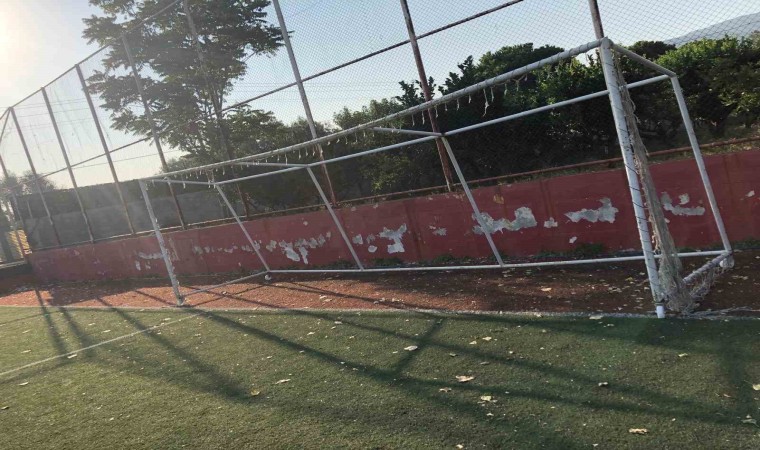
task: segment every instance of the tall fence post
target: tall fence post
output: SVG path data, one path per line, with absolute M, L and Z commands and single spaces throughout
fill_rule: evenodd
M 78 63 L 75 67 L 81 86 L 86 98 L 101 144 L 109 166 L 117 193 L 124 209 L 131 234 L 135 236 L 135 230 L 129 210 L 128 206 L 123 194 L 122 187 L 117 175 L 106 139 L 103 131 L 88 87 L 82 71 L 81 67 Z
M 32 159 L 23 133 L 19 124 L 15 110 L 12 106 L 10 109 L 11 116 L 13 120 L 25 154 L 29 164 L 34 183 L 41 198 L 42 203 L 53 231 L 56 244 L 56 246 L 60 246 L 61 244 L 60 238 L 51 213 L 46 200 Z
M 300 72 L 282 11 L 278 0 L 273 0 L 273 5 L 275 9 L 284 43 L 289 57 L 291 67 L 299 92 L 307 122 L 309 127 L 312 139 L 319 138 L 316 128 L 309 102 L 303 83 Z M 337 206 L 337 201 L 330 176 L 326 165 L 320 165 L 327 185 L 328 192 L 332 204 Z M 324 161 L 323 147 L 317 143 L 318 156 L 320 161 Z
M 131 48 L 128 42 L 127 35 L 123 33 L 122 38 L 123 44 L 131 69 L 133 77 L 135 81 L 137 90 L 143 104 L 146 118 L 150 124 L 151 132 L 161 163 L 163 171 L 168 172 L 169 168 L 163 151 L 158 132 L 149 103 L 145 95 L 144 90 L 137 67 L 135 63 Z M 169 185 L 170 194 L 173 200 L 182 229 L 186 229 L 187 226 L 179 203 L 172 184 Z
M 13 211 L 13 203 L 4 202 L 6 209 L 11 217 L 9 219 L 11 227 L 16 239 L 16 243 L 18 247 L 19 257 L 20 260 L 25 260 L 26 258 L 23 242 L 20 236 L 17 225 L 18 217 L 18 213 Z
M 211 100 L 214 111 L 216 123 L 219 131 L 219 137 L 220 145 L 229 160 L 234 159 L 234 155 L 228 143 L 224 121 L 221 99 L 217 96 L 215 88 L 209 75 L 205 57 L 202 49 L 197 30 L 191 11 L 188 0 L 182 0 L 183 7 L 187 20 L 194 46 L 198 55 L 200 65 L 206 84 L 209 96 Z M 246 218 L 250 218 L 250 209 L 245 195 L 240 184 L 236 184 L 236 188 L 244 209 Z M 231 169 L 233 178 L 237 177 L 234 165 Z
M 406 0 L 400 0 L 401 7 L 404 17 L 417 69 L 421 87 L 425 101 L 432 101 L 432 95 L 417 40 L 417 38 L 408 5 Z M 443 173 L 448 190 L 452 191 L 452 175 L 446 154 L 447 154 L 445 146 L 440 138 L 436 140 L 436 145 Z M 435 115 L 429 110 L 426 111 L 433 132 L 441 133 Z
M 15 193 L 11 190 L 9 190 L 10 204 L 13 209 L 15 217 L 19 218 L 23 229 L 25 229 L 25 224 L 20 209 L 18 208 L 18 204 Z M 1 131 L 0 132 L 0 145 L 4 137 L 7 124 L 10 118 L 10 108 L 5 113 L 6 117 Z M 9 179 L 9 174 L 8 172 L 1 154 L 0 155 L 0 168 L 2 171 L 5 180 L 8 181 Z M 14 227 L 14 232 L 15 230 L 18 240 L 18 232 Z
M 94 242 L 94 238 L 88 215 L 84 206 L 75 177 L 67 153 L 62 137 L 45 88 L 43 87 L 41 90 L 46 107 L 51 120 L 56 137 L 72 184 L 73 190 L 81 212 L 89 237 L 90 242 Z

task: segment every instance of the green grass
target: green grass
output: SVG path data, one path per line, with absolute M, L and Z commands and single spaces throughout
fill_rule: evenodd
M 652 319 L 602 319 L 513 316 L 432 315 L 419 313 L 217 312 L 193 316 L 193 310 L 158 311 L 58 309 L 0 308 L 0 372 L 158 324 L 184 318 L 154 330 L 0 377 L 0 425 L 0 449 L 35 448 L 454 448 L 458 443 L 470 448 L 604 448 L 760 448 L 760 427 L 740 422 L 748 415 L 760 420 L 759 393 L 751 385 L 760 382 L 760 323 L 756 321 L 660 321 Z M 628 428 L 648 428 L 647 435 L 631 435 Z M 457 383 L 456 375 L 476 376 L 470 383 Z M 481 402 L 480 397 L 490 395 L 495 402 Z M 410 345 L 418 346 L 417 351 L 404 351 Z

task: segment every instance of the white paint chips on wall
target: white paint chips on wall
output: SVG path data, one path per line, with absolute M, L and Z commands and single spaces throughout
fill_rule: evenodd
M 679 205 L 673 205 L 672 199 L 668 193 L 664 192 L 661 197 L 662 204 L 664 209 L 678 216 L 700 216 L 705 214 L 705 208 L 701 206 L 691 207 L 684 206 L 690 202 L 690 198 L 688 194 L 683 194 L 679 196 Z
M 755 196 L 755 192 L 756 191 L 753 190 L 749 191 L 746 195 L 747 198 L 751 198 Z
M 512 231 L 517 231 L 522 229 L 536 227 L 537 222 L 531 209 L 527 207 L 519 207 L 515 212 L 515 220 L 511 221 L 505 218 L 497 220 L 493 219 L 488 213 L 481 213 L 481 220 L 490 235 L 497 232 Z M 480 225 L 478 224 L 473 227 L 474 234 L 482 235 L 483 231 Z M 474 213 L 471 218 L 477 222 L 477 217 Z
M 447 234 L 447 229 L 445 228 L 441 228 L 431 225 L 430 224 L 429 229 L 432 230 L 432 234 L 438 236 L 446 236 Z
M 391 240 L 393 242 L 387 246 L 387 250 L 389 254 L 397 253 L 401 253 L 406 252 L 402 242 L 403 235 L 407 230 L 407 224 L 403 224 L 396 230 L 391 230 L 385 227 L 384 226 L 383 231 L 378 234 L 380 237 Z
M 548 220 L 544 221 L 544 225 L 543 223 L 544 228 L 554 228 L 558 227 L 558 224 L 556 220 L 552 217 L 551 216 Z
M 599 200 L 602 206 L 596 209 L 591 210 L 585 208 L 578 211 L 574 211 L 565 213 L 565 216 L 569 218 L 572 222 L 576 223 L 582 220 L 585 220 L 592 223 L 601 222 L 605 222 L 614 223 L 616 215 L 619 211 L 618 209 L 613 206 L 609 198 L 606 197 Z

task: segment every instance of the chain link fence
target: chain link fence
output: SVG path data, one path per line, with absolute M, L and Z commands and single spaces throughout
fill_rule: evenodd
M 485 0 L 455 3 L 447 0 L 378 0 L 371 2 L 347 2 L 339 0 L 221 1 L 198 0 L 152 1 L 141 2 L 134 17 L 115 14 L 109 28 L 90 26 L 90 32 L 103 47 L 40 90 L 2 112 L 0 142 L 4 220 L 0 225 L 0 239 L 19 229 L 33 251 L 147 232 L 151 226 L 136 179 L 272 150 L 363 123 L 595 39 L 588 0 Z M 689 45 L 709 56 L 731 60 L 750 86 L 760 63 L 760 5 L 751 1 L 706 0 L 695 5 L 675 0 L 597 0 L 606 36 L 676 70 L 711 69 L 688 63 L 676 50 Z M 482 184 L 499 182 L 521 174 L 613 158 L 618 153 L 607 99 L 602 98 L 452 138 L 466 177 Z M 542 69 L 500 89 L 487 91 L 397 124 L 411 130 L 452 129 L 507 115 L 511 112 L 605 89 L 593 51 L 565 65 Z M 456 188 L 434 142 L 340 163 L 318 174 L 332 202 L 342 204 Z M 191 182 L 255 174 L 257 169 L 241 167 L 237 173 L 207 171 L 192 174 L 186 183 L 157 188 L 151 193 L 161 227 L 184 228 L 230 218 L 224 206 L 208 188 Z M 716 99 L 701 94 L 712 87 L 695 82 L 685 87 L 704 141 L 756 137 L 760 103 L 756 85 L 749 98 L 731 98 L 735 91 L 723 90 Z M 281 182 L 251 180 L 228 192 L 236 210 L 249 217 L 312 208 L 320 201 L 307 181 L 283 175 Z M 684 130 L 673 128 L 673 106 L 664 107 L 654 85 L 633 94 L 649 150 L 661 150 L 685 144 Z M 360 137 L 335 142 L 292 156 L 307 162 L 410 139 L 400 135 L 365 133 Z M 629 82 L 653 75 L 642 71 L 625 74 Z M 719 101 L 722 115 L 711 115 L 709 101 Z M 3 259 L 17 259 L 19 251 L 4 250 Z M 415 56 L 412 40 L 418 44 L 419 60 Z

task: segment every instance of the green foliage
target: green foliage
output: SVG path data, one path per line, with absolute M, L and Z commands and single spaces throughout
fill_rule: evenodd
M 219 128 L 213 120 L 201 119 L 213 117 L 213 95 L 222 101 L 232 88 L 233 81 L 244 76 L 247 71 L 245 59 L 251 55 L 272 54 L 280 47 L 280 29 L 267 22 L 264 8 L 269 5 L 269 0 L 193 0 L 190 5 L 207 63 L 206 74 L 201 64 L 184 15 L 162 14 L 128 32 L 127 37 L 145 88 L 145 93 L 163 138 L 172 146 L 197 156 L 199 162 L 224 160 L 228 157 L 220 147 Z M 103 70 L 97 70 L 87 79 L 91 89 L 98 94 L 108 110 L 117 129 L 141 135 L 149 135 L 150 127 L 142 112 L 142 104 L 133 80 L 126 53 L 121 44 L 108 47 L 102 61 Z M 85 18 L 84 38 L 102 45 L 115 41 L 120 43 L 120 35 L 160 9 L 165 2 L 154 0 L 90 0 L 91 4 L 100 8 L 105 15 Z M 271 114 L 244 108 L 233 114 L 234 120 L 266 129 L 271 126 Z M 244 144 L 250 142 L 232 131 L 230 135 L 231 151 L 242 155 Z
M 659 63 L 677 73 L 690 106 L 691 112 L 694 118 L 708 125 L 714 136 L 724 136 L 728 119 L 733 114 L 743 115 L 747 124 L 756 122 L 760 109 L 760 41 L 756 35 L 749 39 L 740 39 L 728 36 L 721 39 L 703 39 L 685 44 L 677 49 L 669 51 L 658 59 Z

